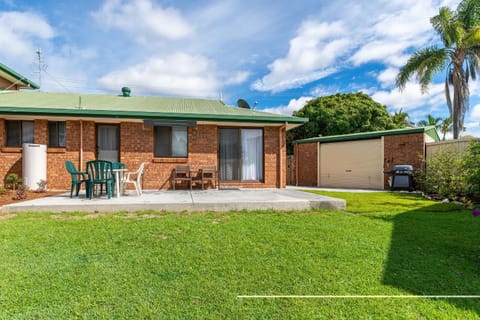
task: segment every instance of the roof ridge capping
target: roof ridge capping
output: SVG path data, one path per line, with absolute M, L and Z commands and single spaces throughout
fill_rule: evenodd
M 339 135 L 324 136 L 318 137 L 309 138 L 293 141 L 294 144 L 299 144 L 315 142 L 336 142 L 354 140 L 361 140 L 378 138 L 382 136 L 416 133 L 424 133 L 432 138 L 436 142 L 440 141 L 440 138 L 436 129 L 435 126 L 424 126 L 426 127 L 421 127 L 405 128 L 386 130 L 355 133 Z

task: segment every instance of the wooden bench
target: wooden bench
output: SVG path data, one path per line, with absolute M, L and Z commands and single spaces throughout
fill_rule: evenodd
M 216 167 L 204 167 L 199 169 L 197 175 L 194 177 L 192 177 L 194 183 L 200 183 L 202 188 L 202 190 L 204 190 L 204 186 L 210 182 L 212 182 L 213 187 L 216 188 L 217 186 L 217 181 L 216 183 L 217 178 L 217 174 Z
M 183 183 L 185 181 L 187 182 L 190 188 L 191 191 L 192 189 L 192 177 L 191 173 L 190 168 L 189 166 L 177 166 L 174 170 L 173 168 L 172 177 L 172 186 L 174 191 L 176 188 L 176 183 L 179 182 Z

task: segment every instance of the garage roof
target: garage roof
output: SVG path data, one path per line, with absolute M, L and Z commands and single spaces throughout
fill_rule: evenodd
M 407 128 L 390 130 L 367 132 L 357 133 L 351 134 L 337 135 L 317 137 L 297 140 L 292 143 L 299 144 L 317 142 L 324 143 L 333 142 L 348 141 L 359 140 L 372 139 L 379 138 L 383 136 L 396 135 L 408 134 L 417 133 L 423 133 L 431 137 L 436 142 L 440 141 L 439 136 L 434 126 L 428 126 L 424 127 Z

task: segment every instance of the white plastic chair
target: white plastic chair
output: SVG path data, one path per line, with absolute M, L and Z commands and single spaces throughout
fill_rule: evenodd
M 144 168 L 145 163 L 142 163 L 138 169 L 137 171 L 130 171 L 125 173 L 123 178 L 122 183 L 124 186 L 128 184 L 133 184 L 135 187 L 135 189 L 138 197 L 142 194 L 141 182 L 141 178 L 143 174 Z

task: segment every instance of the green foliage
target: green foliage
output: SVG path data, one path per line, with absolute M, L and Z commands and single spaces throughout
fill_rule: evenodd
M 467 151 L 465 159 L 466 180 L 468 184 L 468 193 L 472 200 L 477 202 L 480 201 L 480 142 L 472 142 Z
M 409 116 L 407 112 L 402 111 L 402 109 L 401 107 L 399 111 L 395 111 L 393 115 L 392 116 L 392 120 L 395 126 L 398 128 L 412 127 L 415 124 L 409 120 Z
M 9 173 L 6 178 L 7 186 L 8 187 L 15 191 L 16 188 L 20 185 L 22 178 L 18 175 L 14 173 Z
M 451 117 L 446 117 L 448 118 L 443 119 L 440 125 L 440 129 L 439 129 L 442 134 L 442 140 L 445 141 L 445 138 L 447 133 L 452 131 L 452 121 Z
M 274 211 L 186 214 L 162 212 L 126 213 L 99 215 L 44 213 L 25 213 L 9 219 L 0 219 L 0 278 L 1 298 L 0 319 L 365 319 L 478 319 L 480 304 L 471 299 L 239 299 L 238 295 L 425 295 L 480 294 L 480 281 L 478 275 L 478 241 L 471 241 L 478 236 L 478 224 L 472 222 L 471 212 L 451 204 L 437 204 L 417 196 L 384 192 L 378 193 L 336 193 L 326 194 L 347 199 L 347 212 L 321 210 L 281 212 Z
M 470 79 L 475 80 L 476 75 L 479 71 L 480 45 L 479 29 L 480 25 L 480 0 L 461 0 L 455 12 L 447 7 L 440 8 L 438 14 L 430 19 L 431 24 L 442 40 L 444 47 L 433 46 L 421 49 L 413 53 L 406 63 L 401 69 L 396 79 L 397 86 L 402 90 L 410 79 L 414 76 L 420 84 L 422 93 L 426 92 L 435 74 L 445 71 L 445 92 L 447 105 L 452 119 L 453 138 L 458 139 L 460 132 L 463 128 L 464 118 L 469 106 L 469 94 L 468 83 Z M 452 103 L 450 91 L 452 85 L 454 98 Z
M 309 118 L 309 122 L 302 126 L 288 132 L 287 143 L 291 144 L 291 142 L 295 140 L 320 136 L 324 136 L 393 129 L 395 126 L 385 106 L 376 102 L 367 95 L 359 92 L 355 93 L 337 94 L 329 96 L 321 97 L 311 100 L 301 109 L 293 113 L 294 116 L 304 117 Z M 291 154 L 291 145 L 289 147 L 289 154 Z
M 441 124 L 443 119 L 440 117 L 435 117 L 430 114 L 428 114 L 425 120 L 422 120 L 418 121 L 417 126 L 435 126 L 435 129 L 438 130 L 441 128 Z
M 0 186 L 0 195 L 7 193 L 8 190 L 3 186 Z
M 467 174 L 464 164 L 466 156 L 464 152 L 460 152 L 455 146 L 440 149 L 427 158 L 424 164 L 424 169 L 417 172 L 415 177 L 417 188 L 429 194 L 437 195 L 441 198 L 446 198 L 454 200 L 463 200 L 468 190 L 468 184 L 466 180 Z

